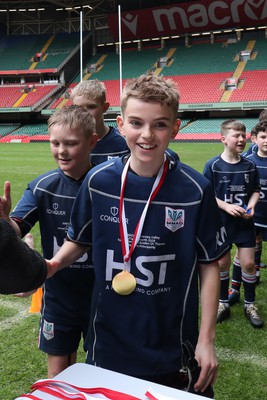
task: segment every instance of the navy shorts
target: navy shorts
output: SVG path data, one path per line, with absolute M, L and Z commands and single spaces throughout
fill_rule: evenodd
M 256 235 L 258 235 L 256 236 L 261 235 L 263 241 L 266 242 L 267 240 L 267 228 L 263 227 L 255 226 L 256 230 Z
M 52 322 L 47 319 L 43 317 L 40 322 L 39 337 L 39 343 L 38 345 L 39 349 L 48 354 L 52 355 L 56 355 L 60 356 L 72 354 L 74 352 L 76 352 L 79 346 L 81 338 L 85 339 L 87 333 L 89 321 L 87 322 L 84 321 L 81 325 L 73 324 L 72 326 L 69 320 L 67 324 L 56 322 Z

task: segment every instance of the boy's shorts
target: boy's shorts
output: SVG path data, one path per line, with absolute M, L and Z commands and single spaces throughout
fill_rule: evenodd
M 75 324 L 71 325 L 71 323 L 66 324 L 57 322 L 52 322 L 47 319 L 42 318 L 40 322 L 39 337 L 39 341 L 38 345 L 39 349 L 48 354 L 61 356 L 71 354 L 77 351 L 81 338 L 85 339 L 87 333 L 88 327 L 88 323 L 84 322 L 83 324 L 79 325 Z
M 262 240 L 265 242 L 267 241 L 267 228 L 256 226 L 255 225 L 256 233 L 257 237 L 259 235 L 261 235 Z

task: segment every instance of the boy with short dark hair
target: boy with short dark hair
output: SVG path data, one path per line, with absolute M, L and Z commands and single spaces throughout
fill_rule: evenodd
M 259 328 L 263 326 L 263 322 L 258 313 L 255 303 L 255 297 L 256 275 L 254 258 L 255 240 L 255 234 L 253 218 L 256 204 L 259 198 L 259 178 L 257 169 L 254 163 L 240 155 L 244 149 L 246 142 L 246 128 L 243 122 L 235 120 L 227 120 L 221 124 L 221 140 L 224 146 L 224 150 L 222 154 L 213 158 L 206 163 L 204 169 L 204 175 L 209 179 L 212 184 L 219 208 L 220 208 L 222 220 L 226 228 L 229 242 L 237 246 L 240 263 L 242 270 L 242 275 L 245 296 L 244 303 L 244 310 L 245 314 L 252 326 Z M 229 273 L 231 261 L 231 256 L 230 251 L 219 261 L 221 285 L 220 299 L 217 317 L 217 322 L 221 322 L 230 316 L 230 311 L 228 295 L 229 279 Z
M 95 167 L 86 177 L 74 204 L 67 241 L 52 260 L 55 272 L 69 264 L 74 259 L 80 256 L 92 245 L 94 254 L 95 285 L 93 307 L 93 314 L 85 347 L 87 351 L 87 362 L 105 368 L 173 387 L 179 387 L 178 378 L 179 370 L 182 366 L 182 341 L 189 338 L 195 347 L 195 356 L 202 370 L 195 385 L 195 391 L 203 391 L 216 380 L 218 366 L 214 346 L 219 290 L 219 270 L 217 261 L 228 249 L 216 202 L 209 183 L 202 175 L 165 152 L 170 140 L 176 136 L 179 126 L 177 115 L 179 96 L 175 83 L 150 72 L 126 83 L 122 96 L 121 105 L 122 114 L 117 120 L 120 131 L 125 137 L 131 152 L 129 156 L 115 159 Z M 201 315 L 200 329 L 198 335 L 198 287 L 200 281 Z
M 94 119 L 86 110 L 77 106 L 72 106 L 58 110 L 48 119 L 48 128 L 50 136 L 50 149 L 59 168 L 43 174 L 31 181 L 12 213 L 9 215 L 11 205 L 10 190 L 10 184 L 6 182 L 4 197 L 5 204 L 4 212 L 5 218 L 15 230 L 20 237 L 25 236 L 38 221 L 40 226 L 42 250 L 45 258 L 52 258 L 63 244 L 70 221 L 70 214 L 73 203 L 85 175 L 91 168 L 90 153 L 96 144 L 97 138 Z M 45 281 L 41 315 L 39 339 L 39 348 L 48 354 L 48 377 L 52 378 L 70 365 L 76 362 L 77 351 L 81 338 L 86 336 L 89 322 L 92 290 L 94 279 L 91 256 L 91 251 L 80 257 L 75 258 L 67 268 Z

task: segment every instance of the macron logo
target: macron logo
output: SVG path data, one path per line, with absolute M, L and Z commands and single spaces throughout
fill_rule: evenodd
M 244 7 L 246 13 L 251 19 L 258 20 L 263 20 L 266 18 L 267 14 L 267 2 L 264 0 L 248 0 Z
M 122 20 L 126 26 L 131 32 L 134 35 L 136 35 L 137 29 L 137 25 L 138 15 L 135 16 L 129 13 L 127 13 L 127 14 Z

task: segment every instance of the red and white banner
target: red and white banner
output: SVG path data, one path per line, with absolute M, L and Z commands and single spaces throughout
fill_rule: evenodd
M 213 1 L 205 0 L 200 0 L 192 2 L 181 3 L 140 10 L 134 10 L 121 12 L 121 23 L 122 41 L 174 35 L 185 33 L 201 32 L 240 27 L 248 27 L 266 25 L 267 21 L 267 0 L 217 0 Z M 118 27 L 118 14 L 109 14 L 109 24 L 110 30 L 116 42 L 119 36 Z

